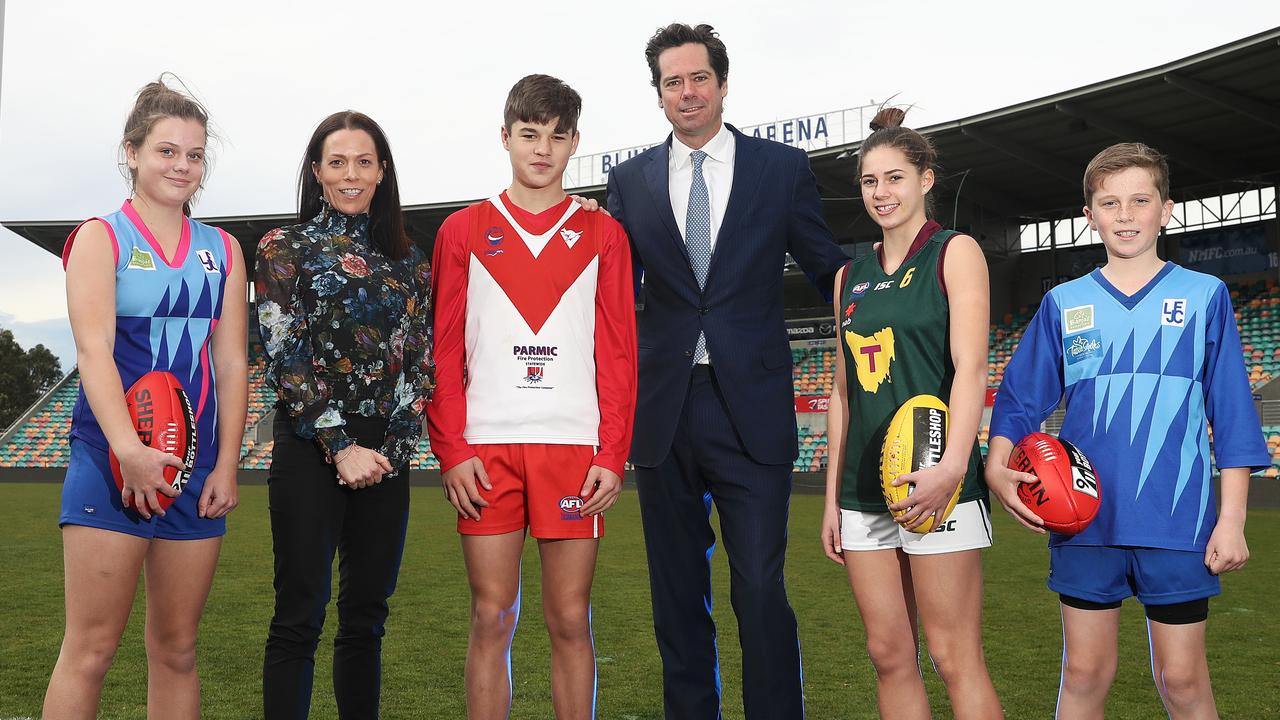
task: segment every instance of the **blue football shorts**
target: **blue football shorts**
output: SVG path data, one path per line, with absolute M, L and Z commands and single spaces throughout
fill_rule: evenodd
M 214 519 L 200 518 L 197 512 L 199 499 L 210 468 L 196 468 L 182 492 L 166 510 L 163 517 L 155 515 L 148 521 L 132 510 L 124 508 L 110 468 L 107 451 L 95 447 L 78 438 L 72 438 L 69 464 L 63 486 L 59 526 L 78 525 L 120 532 L 148 539 L 186 540 L 203 539 L 225 535 L 226 517 Z
M 1047 586 L 1057 593 L 1097 603 L 1113 603 L 1135 595 L 1143 605 L 1166 605 L 1204 599 L 1221 594 L 1220 578 L 1210 573 L 1204 562 L 1204 552 L 1139 547 L 1087 546 L 1061 545 L 1050 548 L 1050 571 Z

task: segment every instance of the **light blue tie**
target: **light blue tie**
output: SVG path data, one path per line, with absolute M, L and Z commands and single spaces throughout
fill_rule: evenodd
M 696 150 L 691 153 L 693 169 L 685 226 L 686 244 L 693 270 L 700 289 L 704 290 L 712 252 L 711 240 L 709 196 L 703 173 L 703 163 L 707 155 L 704 151 Z M 694 353 L 694 363 L 701 361 L 707 354 L 705 335 L 700 331 Z

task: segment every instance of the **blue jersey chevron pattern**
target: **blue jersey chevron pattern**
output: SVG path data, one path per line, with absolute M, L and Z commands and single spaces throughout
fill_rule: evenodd
M 1108 282 L 1100 270 L 1052 289 L 1044 298 L 1007 367 L 992 415 L 991 434 L 1016 441 L 1036 430 L 1065 394 L 1066 412 L 1060 436 L 1079 446 L 1097 468 L 1103 500 L 1097 517 L 1086 530 L 1075 536 L 1053 534 L 1050 544 L 1139 546 L 1203 551 L 1217 518 L 1211 483 L 1211 465 L 1260 469 L 1270 464 L 1243 362 L 1229 293 L 1221 280 L 1168 263 L 1138 293 L 1127 297 Z M 1210 454 L 1208 425 L 1214 429 L 1213 458 Z
M 221 315 L 226 279 L 230 271 L 229 238 L 217 228 L 185 218 L 179 244 L 171 259 L 166 256 L 130 203 L 126 202 L 120 211 L 95 219 L 105 223 L 116 245 L 116 320 L 114 356 L 124 389 L 129 387 L 144 374 L 153 370 L 170 371 L 181 381 L 195 411 L 198 443 L 195 469 L 212 469 L 218 452 L 215 376 L 209 344 Z M 71 435 L 105 451 L 109 446 L 81 388 L 73 415 Z M 67 240 L 66 258 L 79 228 Z

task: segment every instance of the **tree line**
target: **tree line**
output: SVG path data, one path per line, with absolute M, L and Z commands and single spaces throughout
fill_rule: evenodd
M 54 386 L 63 376 L 59 358 L 41 343 L 25 351 L 16 340 L 10 330 L 0 328 L 0 427 L 6 430 L 34 403 Z

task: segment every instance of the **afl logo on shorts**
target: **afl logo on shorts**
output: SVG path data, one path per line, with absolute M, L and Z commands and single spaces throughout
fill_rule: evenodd
M 581 512 L 584 503 L 581 497 L 575 496 L 565 496 L 559 500 L 558 506 L 561 511 L 561 520 L 578 520 L 582 519 Z

